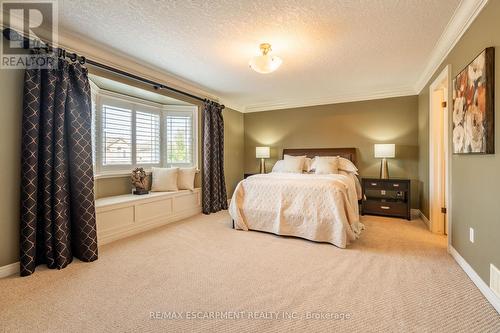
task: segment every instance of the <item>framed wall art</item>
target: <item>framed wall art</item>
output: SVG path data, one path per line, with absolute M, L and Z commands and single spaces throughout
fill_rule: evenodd
M 452 133 L 453 137 L 453 150 L 454 154 L 494 154 L 495 150 L 494 143 L 495 139 L 494 122 L 494 77 L 495 69 L 494 65 L 495 53 L 495 49 L 491 47 L 484 50 L 463 70 L 457 75 L 453 81 L 453 129 Z

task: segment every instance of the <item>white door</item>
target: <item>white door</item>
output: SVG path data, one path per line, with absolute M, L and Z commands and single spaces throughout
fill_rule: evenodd
M 444 71 L 433 83 L 430 88 L 430 101 L 429 124 L 430 133 L 429 140 L 429 170 L 430 186 L 429 190 L 430 194 L 430 210 L 429 214 L 430 226 L 432 232 L 440 234 L 448 234 L 447 208 L 448 175 L 448 110 L 448 72 Z

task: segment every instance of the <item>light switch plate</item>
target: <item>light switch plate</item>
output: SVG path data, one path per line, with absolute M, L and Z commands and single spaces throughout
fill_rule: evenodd
M 500 271 L 495 265 L 491 264 L 490 265 L 490 287 L 496 295 L 500 298 Z
M 474 235 L 475 237 L 474 233 L 474 229 L 471 227 L 470 226 L 469 233 L 469 239 L 471 243 L 474 243 L 474 237 L 475 239 Z

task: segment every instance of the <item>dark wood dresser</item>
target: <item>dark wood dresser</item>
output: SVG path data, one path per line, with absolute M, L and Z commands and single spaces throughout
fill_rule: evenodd
M 404 218 L 411 220 L 411 194 L 410 179 L 389 179 L 363 178 L 362 181 L 363 196 L 362 205 L 362 215 L 368 214 Z

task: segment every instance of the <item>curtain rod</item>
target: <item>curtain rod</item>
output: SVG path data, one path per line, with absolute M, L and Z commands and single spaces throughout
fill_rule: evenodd
M 78 60 L 82 64 L 86 63 L 98 68 L 138 81 L 151 85 L 152 85 L 155 90 L 162 89 L 168 90 L 203 102 L 207 101 L 218 104 L 218 103 L 209 99 L 203 98 L 181 90 L 147 79 L 142 77 L 93 60 L 87 58 L 83 56 L 79 56 L 78 54 L 69 52 L 62 48 L 55 48 L 46 42 L 39 40 L 31 40 L 28 38 L 23 36 L 18 32 L 10 28 L 5 28 L 2 33 L 6 39 L 10 41 L 23 41 L 23 49 L 29 49 L 30 43 L 36 45 L 41 45 L 35 48 L 45 49 L 48 51 L 56 50 L 59 57 L 67 57 L 74 61 Z M 220 106 L 224 109 L 224 104 Z

